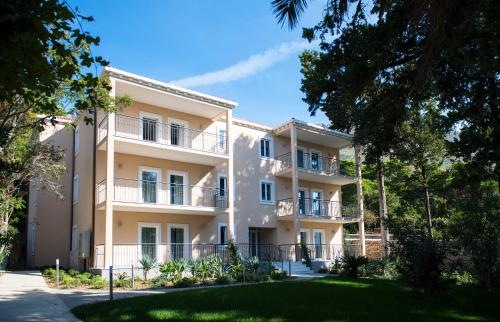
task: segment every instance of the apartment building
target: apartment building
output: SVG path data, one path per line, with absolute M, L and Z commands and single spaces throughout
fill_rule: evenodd
M 129 96 L 134 102 L 113 113 L 96 112 L 94 126 L 84 125 L 82 116 L 75 121 L 72 193 L 72 205 L 63 211 L 71 219 L 70 266 L 82 269 L 104 270 L 111 265 L 116 268 L 139 266 L 138 260 L 147 255 L 161 262 L 181 258 L 197 258 L 225 253 L 228 240 L 233 240 L 244 256 L 266 257 L 272 260 L 283 259 L 300 260 L 304 249 L 309 250 L 309 256 L 320 261 L 332 261 L 345 251 L 342 228 L 345 223 L 357 223 L 364 232 L 361 200 L 355 205 L 342 205 L 341 186 L 348 184 L 360 184 L 358 178 L 342 175 L 340 169 L 340 149 L 352 147 L 351 135 L 293 119 L 275 128 L 232 117 L 235 102 L 181 88 L 109 67 L 104 71 L 110 78 L 113 96 Z M 358 252 L 365 253 L 363 237 Z M 40 245 L 39 250 L 49 252 Z

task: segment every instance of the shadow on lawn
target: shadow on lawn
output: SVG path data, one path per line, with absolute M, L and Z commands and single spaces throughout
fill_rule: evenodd
M 500 312 L 497 306 L 498 292 L 489 293 L 469 288 L 454 288 L 452 295 L 430 299 L 415 297 L 408 288 L 398 282 L 376 280 L 328 278 L 314 280 L 277 283 L 270 283 L 218 289 L 208 289 L 150 296 L 82 306 L 72 310 L 76 315 L 86 321 L 158 321 L 162 320 L 177 321 L 231 321 L 240 320 L 263 321 L 323 321 L 327 320 L 360 321 L 461 321 L 474 319 L 484 321 L 494 321 Z

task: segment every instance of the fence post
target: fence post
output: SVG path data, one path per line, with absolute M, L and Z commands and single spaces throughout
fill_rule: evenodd
M 135 289 L 135 285 L 134 270 L 134 266 L 132 262 L 131 269 L 131 275 L 132 283 L 131 281 L 132 285 L 132 289 Z
M 56 261 L 56 286 L 59 287 L 60 278 L 59 267 L 59 258 L 57 258 Z
M 243 258 L 242 263 L 242 268 L 243 280 L 243 284 L 245 284 L 245 277 L 246 273 L 245 266 L 245 261 Z
M 292 273 L 291 270 L 291 260 L 288 261 L 289 267 L 289 276 L 290 278 Z
M 109 297 L 110 301 L 113 301 L 113 267 L 111 264 L 109 267 Z

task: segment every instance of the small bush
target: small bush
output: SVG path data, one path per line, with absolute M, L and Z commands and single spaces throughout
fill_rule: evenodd
M 227 274 L 223 274 L 215 279 L 215 284 L 222 285 L 231 284 L 235 282 L 235 280 L 231 275 Z
M 51 280 L 55 280 L 56 276 L 56 270 L 53 268 L 47 268 L 42 271 L 42 275 L 47 278 Z
M 248 259 L 245 264 L 247 271 L 251 273 L 256 274 L 260 266 L 260 261 L 258 257 L 255 256 Z
M 140 264 L 143 271 L 144 279 L 144 281 L 147 281 L 147 276 L 149 272 L 158 266 L 158 264 L 155 258 L 152 258 L 148 256 L 143 256 L 139 261 Z
M 351 255 L 347 254 L 341 258 L 341 262 L 342 274 L 348 277 L 357 278 L 359 274 L 359 270 L 361 266 L 365 265 L 368 261 L 366 257 L 362 256 Z
M 116 278 L 112 281 L 115 283 L 113 283 L 115 287 L 127 287 L 125 288 L 131 287 L 132 282 L 125 272 L 124 272 L 117 274 Z
M 161 275 L 161 276 L 151 279 L 152 280 L 144 281 L 151 287 L 168 287 L 170 282 L 170 279 L 166 278 L 165 275 Z
M 475 282 L 474 278 L 470 272 L 465 271 L 461 273 L 457 271 L 455 271 L 449 274 L 444 274 L 444 277 L 452 281 L 457 285 L 463 285 L 474 284 Z
M 329 269 L 325 267 L 322 267 L 318 269 L 318 273 L 327 274 L 331 271 Z
M 92 289 L 101 289 L 105 287 L 107 283 L 107 281 L 103 279 L 100 275 L 94 275 L 92 278 L 90 285 Z
M 374 278 L 394 280 L 398 278 L 399 274 L 397 270 L 397 262 L 391 259 L 385 258 L 378 260 L 369 260 L 365 266 L 364 264 L 364 270 L 363 275 Z
M 181 288 L 192 287 L 196 282 L 196 280 L 190 277 L 185 277 L 175 282 L 174 285 L 175 288 Z
M 72 288 L 76 287 L 80 285 L 80 282 L 78 278 L 73 277 L 70 275 L 69 274 L 60 272 L 60 287 L 65 288 Z
M 274 270 L 270 273 L 270 277 L 274 280 L 282 280 L 287 278 L 288 274 L 288 272 L 286 271 L 282 271 Z
M 92 274 L 88 272 L 86 272 L 79 274 L 77 277 L 79 280 L 81 284 L 86 285 L 90 285 L 92 280 L 93 275 Z
M 77 276 L 81 273 L 78 270 L 74 269 L 69 269 L 67 272 L 68 275 L 72 277 L 79 277 Z

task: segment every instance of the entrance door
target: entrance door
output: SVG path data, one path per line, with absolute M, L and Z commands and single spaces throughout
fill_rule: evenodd
M 323 248 L 325 247 L 324 242 L 324 231 L 322 230 L 316 230 L 313 232 L 314 246 L 314 257 L 317 259 L 323 258 L 324 253 L 324 249 Z
M 142 203 L 157 203 L 158 181 L 159 174 L 158 171 L 152 170 L 141 170 L 141 185 Z
M 170 205 L 184 205 L 187 195 L 187 188 L 185 180 L 185 174 L 169 174 L 169 179 L 170 201 Z
M 153 259 L 157 259 L 157 244 L 159 240 L 159 225 L 155 224 L 142 224 L 139 229 L 141 248 L 141 257 L 143 258 L 147 257 Z
M 171 259 L 176 260 L 184 258 L 188 255 L 187 249 L 188 245 L 186 244 L 187 240 L 187 233 L 188 235 L 187 228 L 183 225 L 170 225 L 169 227 L 170 243 Z
M 322 192 L 318 190 L 313 190 L 311 191 L 312 203 L 312 212 L 314 216 L 321 216 L 323 211 L 322 200 Z
M 311 170 L 316 171 L 321 171 L 321 160 L 320 153 L 317 151 L 311 151 Z
M 255 228 L 250 228 L 249 231 L 250 251 L 250 255 L 253 257 L 260 257 L 260 252 L 261 242 L 260 238 L 261 238 L 259 229 Z
M 305 189 L 299 188 L 298 194 L 299 202 L 299 214 L 301 215 L 305 215 L 307 214 L 306 209 L 306 193 Z

